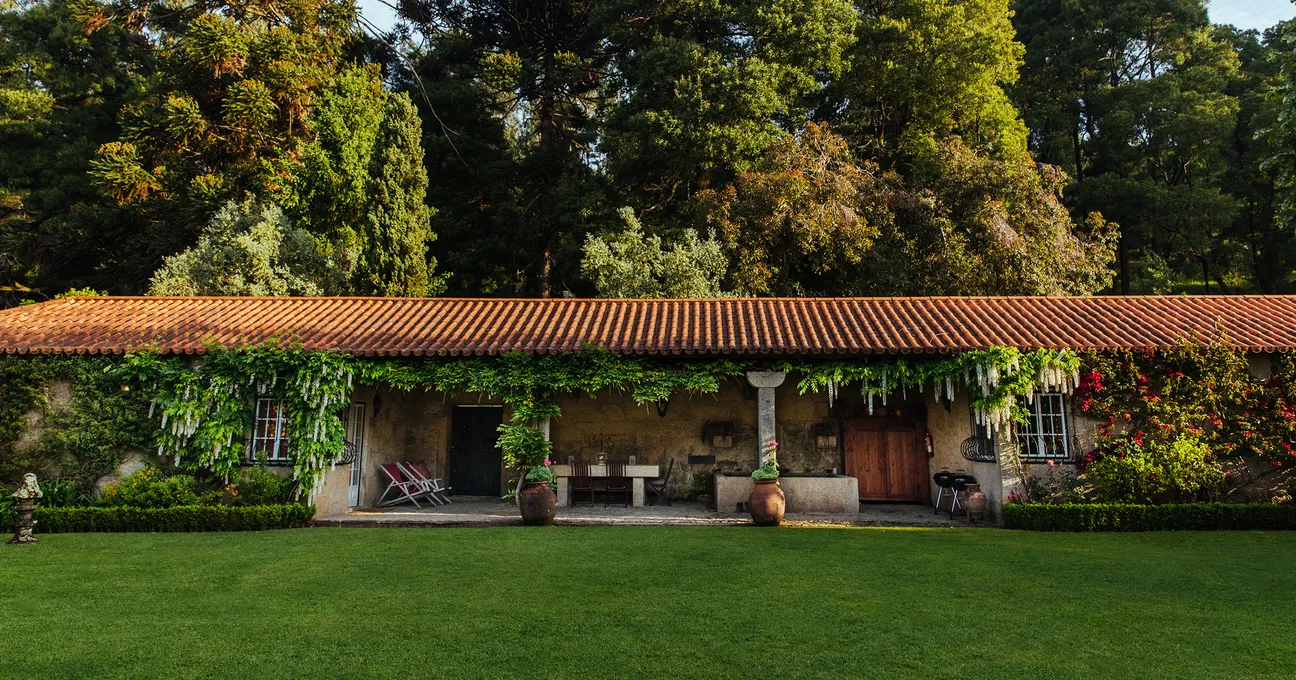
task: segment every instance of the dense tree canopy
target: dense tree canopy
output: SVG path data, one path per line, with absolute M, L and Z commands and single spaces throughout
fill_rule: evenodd
M 208 0 L 178 4 L 153 0 L 32 0 L 0 11 L 0 305 L 48 297 L 70 289 L 250 294 L 719 296 L 723 295 L 1053 294 L 1290 291 L 1296 269 L 1296 47 L 1285 23 L 1263 34 L 1210 24 L 1204 0 L 672 0 L 403 0 L 391 35 L 367 35 L 352 0 Z

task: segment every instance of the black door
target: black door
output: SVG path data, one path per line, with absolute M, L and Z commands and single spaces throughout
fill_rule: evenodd
M 448 477 L 452 495 L 482 495 L 499 496 L 502 464 L 501 451 L 495 446 L 499 435 L 498 427 L 502 422 L 503 409 L 498 407 L 469 407 L 459 406 L 454 408 L 452 419 L 452 431 L 448 465 Z

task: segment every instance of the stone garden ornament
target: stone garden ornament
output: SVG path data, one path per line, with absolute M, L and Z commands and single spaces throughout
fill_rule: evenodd
M 7 543 L 11 545 L 24 544 L 34 544 L 39 541 L 33 534 L 33 530 L 36 523 L 32 518 L 35 500 L 44 496 L 38 485 L 36 474 L 28 473 L 24 475 L 22 486 L 11 496 L 18 501 L 18 511 L 17 532 Z

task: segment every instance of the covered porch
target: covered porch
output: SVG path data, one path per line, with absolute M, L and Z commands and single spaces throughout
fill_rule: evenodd
M 976 476 L 996 513 L 1004 492 L 999 463 L 972 461 L 961 456 L 962 445 L 974 432 L 966 392 L 949 402 L 928 394 L 897 390 L 871 409 L 858 391 L 838 395 L 831 401 L 821 393 L 801 394 L 795 382 L 779 372 L 761 371 L 725 380 L 714 394 L 677 394 L 659 403 L 637 404 L 629 394 L 613 390 L 559 397 L 561 413 L 541 427 L 551 443 L 560 519 L 585 522 L 613 516 L 656 522 L 676 517 L 742 518 L 763 444 L 777 440 L 789 515 L 835 516 L 839 521 L 856 521 L 877 507 L 903 507 L 909 523 L 932 517 L 937 492 L 930 477 L 943 469 Z M 514 505 L 497 502 L 516 485 L 517 473 L 505 467 L 498 447 L 499 427 L 511 414 L 507 404 L 476 394 L 397 389 L 386 385 L 356 387 L 347 434 L 355 453 L 345 473 L 331 472 L 317 498 L 321 517 L 373 522 L 408 521 L 423 523 L 492 522 L 495 511 L 516 517 Z M 391 479 L 384 466 L 416 463 L 447 488 L 449 505 L 403 503 L 389 508 Z M 627 489 L 623 496 L 577 489 L 574 478 L 582 469 L 596 480 L 608 477 L 611 463 L 621 462 Z M 651 491 L 654 483 L 662 486 L 671 506 Z

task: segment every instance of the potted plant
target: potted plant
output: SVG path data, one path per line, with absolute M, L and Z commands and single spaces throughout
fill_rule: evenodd
M 530 526 L 547 526 L 553 524 L 556 512 L 556 496 L 553 489 L 555 478 L 549 457 L 552 445 L 539 430 L 522 425 L 503 425 L 499 445 L 502 450 L 505 466 L 521 470 L 520 490 L 517 495 L 517 503 L 524 524 Z
M 770 442 L 762 465 L 751 474 L 756 486 L 748 498 L 748 507 L 754 523 L 758 526 L 778 526 L 783 519 L 786 503 L 785 495 L 778 483 L 779 474 L 776 454 L 777 442 Z

